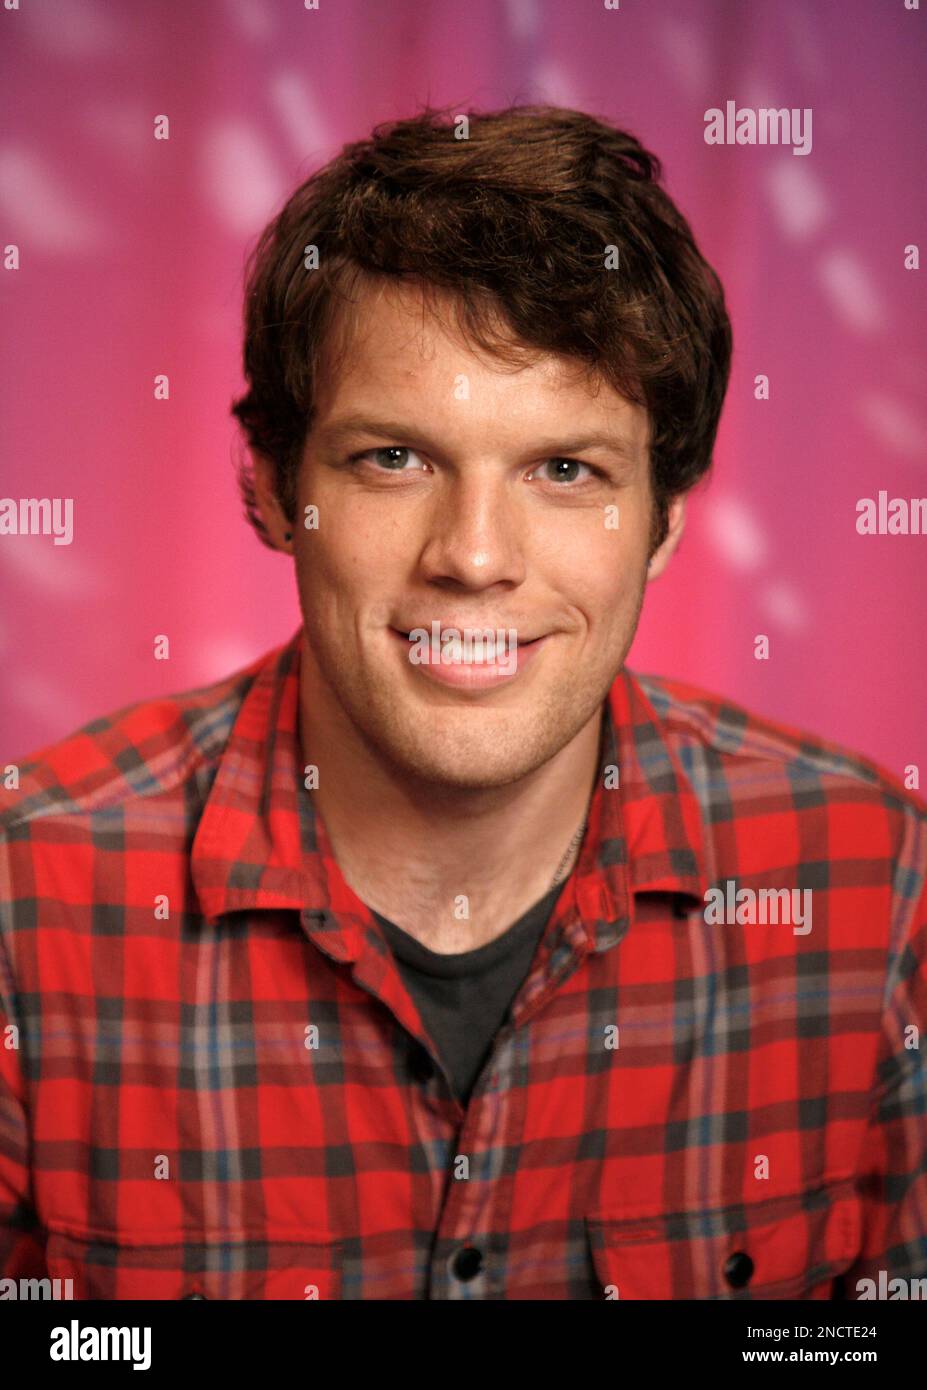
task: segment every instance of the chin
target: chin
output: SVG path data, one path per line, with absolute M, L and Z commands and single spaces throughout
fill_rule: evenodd
M 452 791 L 474 791 L 498 789 L 514 784 L 535 770 L 539 763 L 519 761 L 514 763 L 474 759 L 469 761 L 443 762 L 438 759 L 416 760 L 393 756 L 393 761 L 406 775 L 432 787 L 442 787 Z
M 371 733 L 380 753 L 405 775 L 433 786 L 441 786 L 462 791 L 499 788 L 518 782 L 549 760 L 569 738 L 569 729 L 561 739 L 551 738 L 549 728 L 543 741 L 525 736 L 525 722 L 508 729 L 436 727 L 435 723 L 401 730 L 394 724 Z

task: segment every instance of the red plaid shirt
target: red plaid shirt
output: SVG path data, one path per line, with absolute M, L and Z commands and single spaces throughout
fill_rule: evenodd
M 299 638 L 211 688 L 138 705 L 92 725 L 32 759 L 5 798 L 0 861 L 0 1275 L 72 1279 L 75 1298 L 828 1298 L 840 1284 L 854 1298 L 861 1280 L 927 1276 L 927 1109 L 924 1067 L 927 808 L 871 764 L 675 682 L 621 673 L 607 701 L 603 759 L 620 777 L 600 778 L 580 856 L 465 1110 L 459 1104 L 372 914 L 343 881 L 308 791 L 298 736 Z M 812 931 L 781 922 L 719 925 L 706 922 L 705 891 L 731 882 L 739 888 L 812 889 Z

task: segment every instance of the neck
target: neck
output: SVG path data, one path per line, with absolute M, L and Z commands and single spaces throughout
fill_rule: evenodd
M 319 769 L 319 788 L 311 793 L 344 880 L 363 902 L 435 951 L 451 953 L 472 949 L 496 938 L 568 874 L 580 848 L 577 835 L 584 822 L 598 768 L 602 708 L 556 756 L 515 783 L 493 788 L 462 788 L 414 780 L 375 753 L 357 731 L 310 660 L 301 663 L 300 732 L 302 745 Z

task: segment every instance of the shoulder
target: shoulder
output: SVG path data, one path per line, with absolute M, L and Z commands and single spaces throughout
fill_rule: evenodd
M 901 777 L 861 754 L 796 727 L 762 716 L 727 698 L 676 679 L 651 675 L 634 675 L 662 725 L 663 733 L 711 818 L 755 819 L 759 827 L 788 812 L 815 824 L 834 852 L 846 853 L 855 845 L 856 853 L 890 857 L 923 880 L 927 872 L 927 805 L 914 787 L 906 786 Z
M 76 836 L 98 818 L 115 815 L 151 798 L 182 794 L 189 783 L 210 777 L 225 746 L 244 696 L 268 658 L 264 656 L 245 668 L 206 686 L 135 703 L 88 723 L 61 740 L 38 750 L 18 764 L 7 763 L 0 799 L 0 846 L 35 836 L 44 838 L 55 826 Z
M 25 992 L 39 993 L 64 959 L 73 978 L 89 979 L 93 937 L 130 933 L 140 921 L 150 928 L 153 892 L 181 898 L 189 873 L 190 849 L 225 749 L 248 691 L 279 654 L 279 649 L 212 684 L 134 703 L 92 722 L 16 764 L 7 763 L 0 791 L 0 972 L 6 980 L 19 979 Z M 61 932 L 70 942 L 62 957 Z M 106 959 L 99 968 L 105 973 L 113 964 Z

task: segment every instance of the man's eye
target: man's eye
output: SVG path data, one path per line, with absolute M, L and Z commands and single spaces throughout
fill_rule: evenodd
M 545 471 L 545 480 L 568 484 L 581 480 L 594 472 L 589 465 L 573 459 L 556 457 L 545 460 L 535 472 Z M 586 469 L 586 475 L 580 476 L 579 470 Z
M 386 446 L 369 450 L 357 456 L 358 460 L 371 460 L 385 471 L 406 471 L 406 465 L 412 460 L 417 460 L 420 467 L 422 466 L 418 455 L 412 449 L 402 446 Z

